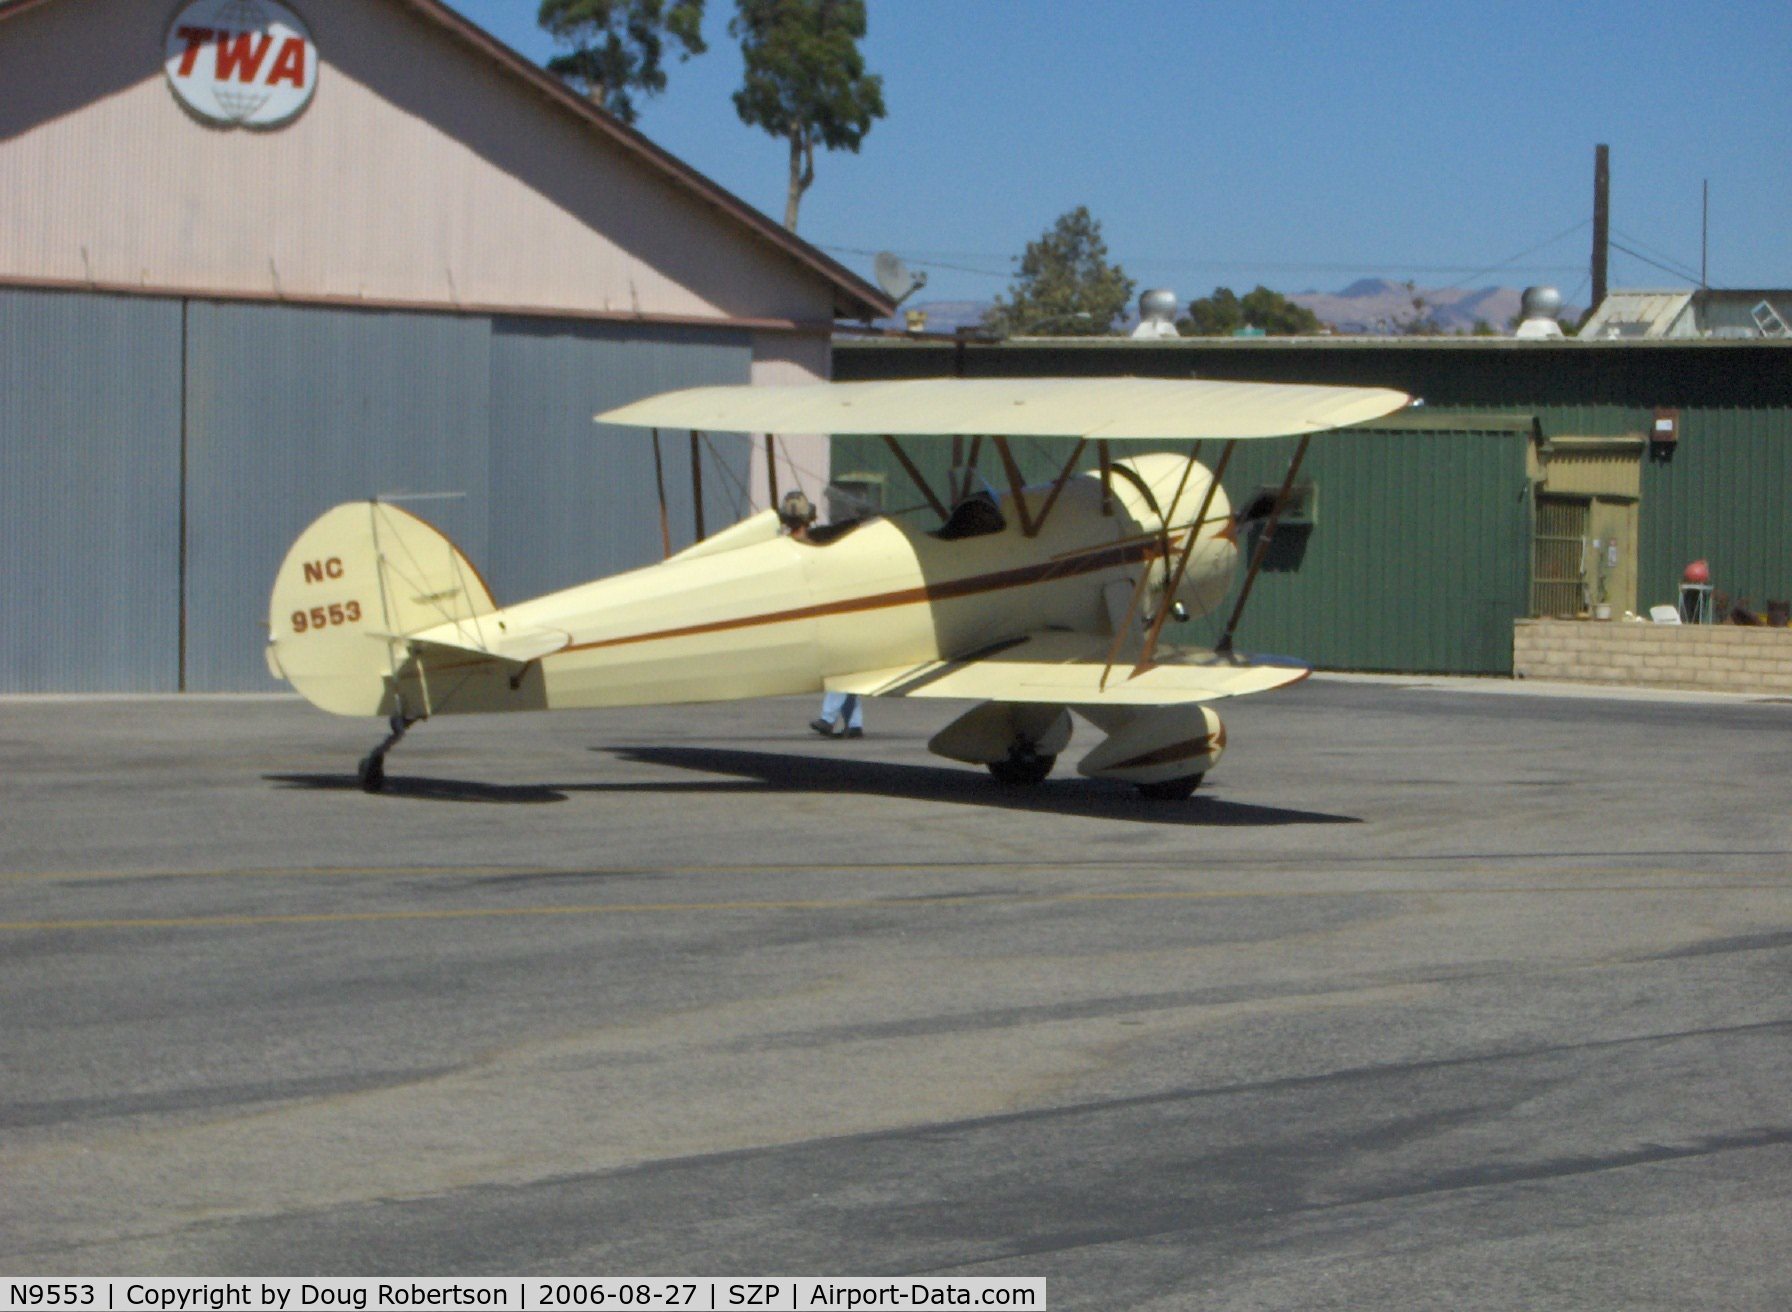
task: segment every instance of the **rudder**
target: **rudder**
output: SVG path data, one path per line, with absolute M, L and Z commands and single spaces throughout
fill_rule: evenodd
M 296 539 L 277 573 L 270 600 L 268 662 L 271 670 L 318 707 L 338 714 L 390 716 L 418 709 L 399 706 L 394 675 L 408 659 L 404 638 L 409 634 L 451 623 L 461 629 L 469 645 L 479 645 L 479 618 L 497 609 L 485 583 L 465 556 L 435 527 L 395 505 L 374 500 L 339 504 L 312 522 Z

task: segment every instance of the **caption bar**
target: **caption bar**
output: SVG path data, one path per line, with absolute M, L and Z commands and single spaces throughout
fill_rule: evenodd
M 5 1282 L 8 1308 L 116 1312 L 340 1312 L 385 1312 L 400 1309 L 507 1309 L 513 1312 L 605 1310 L 699 1312 L 729 1309 L 781 1312 L 815 1309 L 966 1308 L 1046 1309 L 1046 1278 L 691 1278 L 405 1278 L 16 1279 Z

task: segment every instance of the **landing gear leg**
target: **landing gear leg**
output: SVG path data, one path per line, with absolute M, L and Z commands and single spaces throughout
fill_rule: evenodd
M 402 709 L 389 719 L 390 732 L 382 742 L 358 763 L 357 780 L 363 791 L 371 794 L 382 792 L 385 785 L 384 760 L 386 753 L 404 737 L 409 728 L 416 721 L 405 717 Z

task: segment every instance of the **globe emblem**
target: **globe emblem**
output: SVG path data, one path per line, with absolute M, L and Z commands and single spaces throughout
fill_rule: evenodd
M 266 10 L 255 0 L 223 0 L 212 14 L 213 22 L 216 26 L 239 32 L 246 31 L 266 31 L 272 22 Z
M 270 98 L 268 93 L 255 90 L 230 87 L 221 85 L 216 88 L 215 94 L 218 104 L 233 121 L 244 122 L 264 106 Z
M 224 0 L 213 13 L 213 24 L 234 36 L 247 33 L 267 33 L 273 21 L 265 9 L 254 0 Z M 267 89 L 250 85 L 237 85 L 220 82 L 215 85 L 214 94 L 220 108 L 235 122 L 245 122 L 267 103 L 271 94 Z

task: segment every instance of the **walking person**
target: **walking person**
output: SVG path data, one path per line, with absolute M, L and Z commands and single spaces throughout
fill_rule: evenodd
M 824 695 L 819 718 L 811 722 L 810 728 L 825 737 L 859 738 L 863 736 L 863 714 L 861 698 L 858 694 L 831 692 Z
M 827 693 L 824 697 L 818 718 L 810 722 L 811 729 L 825 737 L 859 738 L 863 736 L 863 711 L 860 697 L 856 694 L 842 693 Z M 808 541 L 816 516 L 816 508 L 801 490 L 792 490 L 782 498 L 778 512 L 783 531 L 797 541 Z

